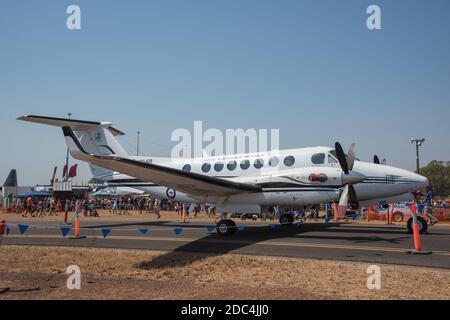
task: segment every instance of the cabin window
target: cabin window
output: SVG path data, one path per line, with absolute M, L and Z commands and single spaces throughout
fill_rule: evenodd
M 211 169 L 211 164 L 208 163 L 204 163 L 202 166 L 202 170 L 204 173 L 208 173 Z
M 218 172 L 222 171 L 224 167 L 224 164 L 220 162 L 219 162 L 215 164 L 214 167 L 215 171 Z
M 287 156 L 284 160 L 284 162 L 285 166 L 290 167 L 291 167 L 295 164 L 295 160 L 294 156 Z
M 240 166 L 242 170 L 247 170 L 250 166 L 250 162 L 249 160 L 245 160 L 241 162 Z
M 264 165 L 264 160 L 262 159 L 256 159 L 254 162 L 254 167 L 257 169 L 261 169 Z
M 278 157 L 272 157 L 269 161 L 269 166 L 274 167 L 278 166 L 280 161 Z
M 325 154 L 323 153 L 318 153 L 313 155 L 312 154 L 311 161 L 314 164 L 324 164 L 325 162 Z
M 229 163 L 228 161 L 227 168 L 229 171 L 233 171 L 235 170 L 237 166 L 237 162 L 235 161 L 230 161 Z
M 192 167 L 191 166 L 190 164 L 187 164 L 183 166 L 182 171 L 187 172 L 191 172 Z

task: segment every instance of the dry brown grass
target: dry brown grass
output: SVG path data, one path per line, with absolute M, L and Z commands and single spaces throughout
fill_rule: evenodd
M 210 298 L 247 299 L 303 299 L 307 298 L 336 299 L 448 299 L 450 295 L 450 270 L 446 270 L 389 265 L 382 265 L 382 289 L 374 291 L 366 288 L 368 264 L 291 258 L 234 255 L 217 256 L 213 255 L 175 252 L 167 253 L 148 251 L 74 248 L 2 246 L 0 258 L 0 282 L 12 286 L 16 285 L 13 279 L 17 278 L 19 287 L 26 285 L 28 280 L 44 289 L 27 298 L 71 298 L 75 294 L 64 288 L 66 276 L 65 271 L 68 266 L 74 264 L 80 266 L 84 279 L 90 279 L 90 283 L 83 283 L 83 288 L 89 288 L 76 293 L 78 298 L 89 298 L 106 299 L 109 292 L 115 292 L 114 298 L 121 294 L 121 298 L 158 298 L 187 299 L 191 298 L 206 299 Z M 52 282 L 48 279 L 54 279 L 59 285 L 47 288 L 44 284 Z M 24 295 L 11 293 L 9 297 L 24 298 Z M 129 292 L 139 293 L 137 296 Z M 0 298 L 8 298 L 6 294 Z

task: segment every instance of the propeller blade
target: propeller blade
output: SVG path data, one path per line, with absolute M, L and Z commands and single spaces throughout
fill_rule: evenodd
M 338 206 L 336 214 L 337 215 L 337 219 L 341 219 L 345 218 L 345 214 L 347 211 L 349 199 L 349 191 L 350 187 L 347 183 L 342 191 Z
M 349 172 L 348 164 L 346 158 L 345 154 L 339 142 L 336 142 L 335 144 L 335 148 L 339 163 L 341 167 L 345 174 L 348 174 Z
M 350 189 L 349 185 L 346 185 L 343 190 L 341 194 L 340 200 L 339 202 L 339 206 L 345 206 L 347 207 L 350 195 L 348 194 L 350 193 L 349 189 Z
M 350 171 L 353 170 L 354 162 L 354 161 L 356 157 L 356 144 L 354 143 L 353 142 L 349 149 L 348 153 L 347 158 L 348 167 Z
M 353 186 L 351 185 L 349 185 L 349 198 L 352 208 L 352 209 L 357 210 L 359 209 L 359 200 L 357 196 L 356 192 Z
M 381 163 L 379 158 L 376 154 L 374 157 L 374 160 L 373 160 L 375 164 L 380 164 Z

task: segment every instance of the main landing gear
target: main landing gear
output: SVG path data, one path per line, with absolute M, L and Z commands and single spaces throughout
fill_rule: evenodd
M 236 233 L 237 229 L 236 223 L 233 220 L 223 219 L 217 223 L 217 231 L 219 235 L 232 235 Z
M 279 219 L 281 225 L 284 226 L 292 226 L 294 222 L 294 218 L 292 214 L 282 214 Z
M 224 213 L 223 215 L 216 220 L 216 225 L 217 233 L 220 235 L 231 235 L 235 234 L 237 230 L 237 226 L 235 222 L 227 217 L 230 215 L 228 213 Z

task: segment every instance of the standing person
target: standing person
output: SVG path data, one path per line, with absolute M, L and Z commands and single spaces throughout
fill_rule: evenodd
M 55 200 L 52 196 L 50 199 L 49 197 L 49 206 L 50 208 L 49 213 L 51 216 L 55 215 L 56 217 L 56 209 Z
M 45 211 L 44 204 L 45 206 L 44 200 L 40 199 L 39 199 L 37 203 L 36 211 L 36 215 L 39 217 L 44 217 L 45 215 Z
M 27 197 L 26 202 L 26 209 L 24 217 L 27 217 L 28 213 L 31 215 L 32 211 L 32 202 L 33 202 L 31 197 L 29 197 L 31 196 Z
M 160 217 L 160 209 L 161 211 L 160 203 L 159 199 L 155 199 L 154 209 L 156 216 L 157 214 L 157 219 L 160 219 L 161 215 Z
M 62 205 L 60 199 L 57 199 L 56 206 L 56 215 L 59 215 L 57 214 L 62 212 Z
M 144 199 L 142 198 L 138 198 L 137 201 L 138 201 L 137 203 L 140 215 L 141 214 L 143 213 L 144 205 Z
M 133 210 L 133 199 L 130 197 L 129 196 L 127 203 L 126 213 L 129 215 L 130 213 L 128 212 Z
M 113 215 L 117 215 L 118 213 L 118 203 L 117 198 L 114 198 L 112 201 L 112 210 L 111 210 Z
M 64 209 L 64 221 L 67 225 L 68 219 L 68 214 L 70 207 L 70 200 L 68 199 L 66 199 Z
M 98 206 L 97 199 L 94 197 L 92 200 L 93 207 L 92 211 L 92 215 L 95 217 L 99 217 L 98 210 L 97 211 Z
M 12 213 L 16 213 L 17 211 L 16 212 L 17 208 L 17 198 L 18 197 L 14 196 L 12 198 Z
M 148 204 L 147 213 L 151 213 L 152 209 L 153 211 L 154 203 L 154 199 L 151 197 L 149 197 L 148 200 Z

